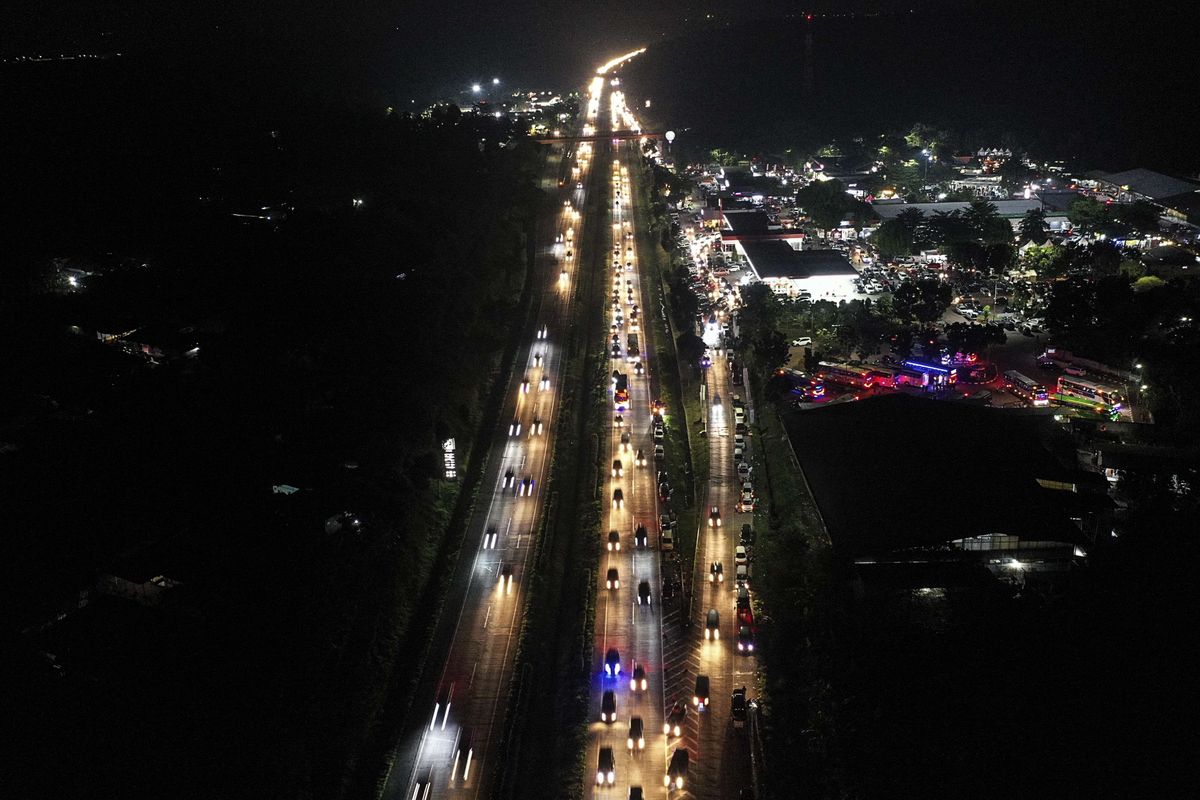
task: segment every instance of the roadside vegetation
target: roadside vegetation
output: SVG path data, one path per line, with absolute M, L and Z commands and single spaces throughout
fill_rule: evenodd
M 483 466 L 477 434 L 486 421 L 525 284 L 527 229 L 542 198 L 532 182 L 540 158 L 533 148 L 479 148 L 480 131 L 451 115 L 425 120 L 375 114 L 329 121 L 299 112 L 283 130 L 288 148 L 265 143 L 225 162 L 217 204 L 166 213 L 170 237 L 154 238 L 136 264 L 106 270 L 67 292 L 52 262 L 2 298 L 7 339 L 36 336 L 46 348 L 9 350 L 10 378 L 3 399 L 7 417 L 49 420 L 11 432 L 22 446 L 0 464 L 4 484 L 24 500 L 7 508 L 10 523 L 41 535 L 7 542 L 6 556 L 26 569 L 6 587 L 6 606 L 29 625 L 108 571 L 135 581 L 160 573 L 181 583 L 173 608 L 149 613 L 103 600 L 32 640 L 34 647 L 75 652 L 64 674 L 85 700 L 65 705 L 63 683 L 30 669 L 16 715 L 38 746 L 26 778 L 58 782 L 62 794 L 126 792 L 134 779 L 168 792 L 341 796 L 351 784 L 392 691 L 424 640 L 433 569 L 453 562 L 453 535 L 471 501 L 471 483 L 443 483 L 441 442 L 456 439 L 461 478 Z M 177 331 L 185 326 L 200 344 L 193 357 L 148 359 L 96 340 L 95 331 Z M 229 217 L 234 195 L 282 196 L 298 183 L 305 187 L 283 220 L 247 226 Z M 91 670 L 85 631 L 103 616 L 111 645 L 147 653 Z M 72 771 L 46 773 L 34 767 L 50 753 L 72 759 Z M 134 619 L 150 616 L 144 636 Z

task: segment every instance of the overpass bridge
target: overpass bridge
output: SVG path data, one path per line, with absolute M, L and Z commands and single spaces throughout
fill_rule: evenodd
M 645 138 L 663 138 L 664 132 L 659 131 L 618 130 L 606 133 L 599 133 L 588 135 L 560 136 L 546 136 L 536 137 L 532 140 L 538 143 L 550 144 L 576 142 L 594 142 L 611 140 L 615 143 L 624 140 Z

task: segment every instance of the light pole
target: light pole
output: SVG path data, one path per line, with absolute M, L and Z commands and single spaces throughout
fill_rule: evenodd
M 923 180 L 927 181 L 929 161 L 930 161 L 931 153 L 928 148 L 922 149 L 922 153 L 925 158 L 925 166 L 924 171 Z

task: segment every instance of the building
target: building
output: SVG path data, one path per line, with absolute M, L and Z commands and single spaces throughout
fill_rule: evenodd
M 1101 476 L 1077 468 L 1073 448 L 1058 456 L 1043 445 L 1045 428 L 1056 424 L 1048 418 L 965 403 L 946 403 L 900 393 L 789 414 L 784 423 L 837 555 L 864 574 L 880 568 L 893 574 L 911 572 L 919 586 L 933 586 L 929 565 L 937 565 L 942 572 L 987 570 L 993 577 L 1020 582 L 1033 573 L 1067 570 L 1085 563 L 1088 549 L 1110 529 L 1113 505 Z
M 1099 193 L 1107 195 L 1117 202 L 1134 202 L 1139 200 L 1152 203 L 1162 209 L 1164 215 L 1177 222 L 1200 226 L 1200 182 L 1177 178 L 1150 170 L 1138 168 L 1115 173 L 1099 171 L 1087 173 L 1085 177 L 1093 184 Z
M 756 279 L 766 284 L 776 293 L 793 297 L 805 292 L 814 300 L 827 300 L 837 302 L 855 298 L 853 283 L 858 274 L 850 262 L 840 251 L 823 249 L 801 250 L 793 247 L 791 241 L 765 239 L 741 241 L 738 246 Z M 801 240 L 792 240 L 798 245 Z
M 1035 197 L 1028 199 L 989 200 L 1000 216 L 1010 221 L 1015 232 L 1026 212 L 1039 208 L 1046 213 L 1046 221 L 1051 234 L 1060 234 L 1070 229 L 1071 225 L 1066 213 L 1043 203 L 1040 198 Z M 862 236 L 869 236 L 883 222 L 896 218 L 906 211 L 919 210 L 928 218 L 937 214 L 964 213 L 971 205 L 966 202 L 907 203 L 891 201 L 877 201 L 871 205 L 872 210 L 879 219 L 875 224 L 863 228 Z

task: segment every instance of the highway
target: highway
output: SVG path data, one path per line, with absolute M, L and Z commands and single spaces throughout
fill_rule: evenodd
M 540 180 L 540 187 L 559 202 L 536 221 L 534 323 L 518 350 L 497 437 L 459 560 L 441 623 L 454 625 L 449 654 L 443 665 L 431 665 L 419 683 L 408 725 L 395 748 L 382 793 L 385 798 L 472 798 L 488 794 L 496 766 L 493 756 L 504 723 L 534 535 L 544 511 L 543 491 L 556 432 L 564 354 L 559 338 L 567 329 L 579 257 L 575 246 L 582 227 L 581 210 L 586 208 L 591 144 L 554 146 Z
M 651 406 L 652 348 L 644 322 L 645 297 L 642 291 L 641 259 L 637 256 L 632 205 L 631 165 L 639 170 L 637 144 L 619 145 L 608 162 L 613 201 L 611 220 L 609 338 L 612 370 L 625 374 L 628 385 L 628 402 L 618 402 L 612 385 L 608 388 L 613 405 L 607 438 L 609 467 L 605 493 L 607 510 L 604 519 L 593 652 L 594 678 L 591 683 L 587 786 L 584 791 L 599 797 L 625 797 L 628 786 L 641 786 L 649 793 L 660 794 L 669 754 L 669 738 L 663 735 L 664 710 L 658 514 L 659 506 Z M 611 746 L 616 770 L 610 787 L 606 773 L 597 785 L 600 749 Z M 616 700 L 616 722 L 601 721 L 602 696 L 612 690 Z M 614 126 L 622 118 L 623 102 L 620 92 L 610 92 L 610 117 Z M 610 648 L 619 654 L 620 675 L 607 675 L 605 667 Z M 643 734 L 631 742 L 630 727 L 633 719 L 641 719 Z M 645 545 L 639 547 L 634 534 L 640 524 L 646 531 Z M 645 684 L 634 678 L 634 662 L 644 669 Z M 609 569 L 616 569 L 620 587 L 609 585 Z M 645 581 L 648 602 L 639 602 L 639 586 Z M 640 339 L 637 356 L 630 351 L 630 336 Z M 622 507 L 612 498 L 618 489 L 624 494 Z M 608 547 L 614 531 L 620 550 Z M 606 160 L 598 154 L 597 167 Z

